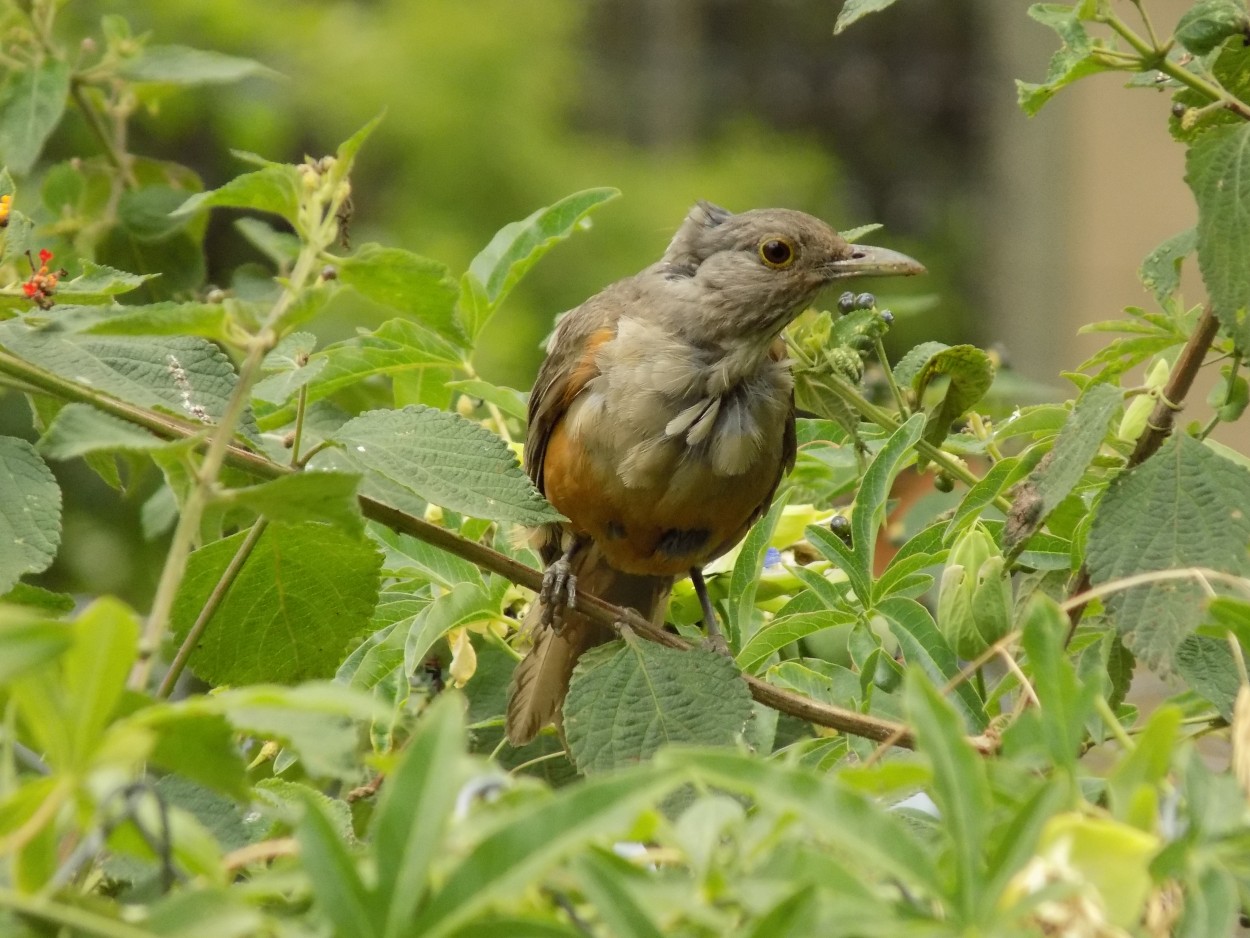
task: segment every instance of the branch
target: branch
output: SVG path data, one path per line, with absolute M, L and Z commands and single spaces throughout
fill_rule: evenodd
M 1143 432 L 1126 464 L 1125 472 L 1134 468 L 1156 453 L 1173 429 L 1175 414 L 1180 409 L 1217 334 L 1219 323 L 1208 303 L 1176 363 Z M 1071 640 L 1092 595 L 1088 595 L 1091 584 L 1088 569 L 1083 563 L 1065 606 L 1068 610 L 1070 624 L 1067 640 Z

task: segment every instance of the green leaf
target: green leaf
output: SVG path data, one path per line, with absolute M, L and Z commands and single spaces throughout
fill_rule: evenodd
M 900 596 L 891 596 L 878 603 L 873 612 L 885 618 L 909 665 L 918 665 L 934 684 L 944 685 L 958 675 L 960 668 L 956 656 L 942 635 L 928 610 L 916 600 Z M 974 732 L 983 731 L 987 723 L 984 706 L 973 687 L 966 680 L 956 685 L 951 694 L 952 702 Z
M 1232 36 L 1240 34 L 1250 40 L 1250 16 L 1243 0 L 1197 0 L 1181 17 L 1174 30 L 1174 37 L 1179 44 L 1195 56 L 1204 56 Z
M 458 584 L 445 594 L 438 597 L 415 617 L 408 631 L 404 647 L 404 662 L 407 674 L 412 674 L 418 671 L 434 644 L 450 630 L 470 623 L 497 620 L 500 616 L 500 596 L 472 581 Z
M 1018 104 L 1031 118 L 1062 88 L 1081 78 L 1107 70 L 1111 67 L 1098 59 L 1094 52 L 1104 43 L 1090 38 L 1081 22 L 1083 4 L 1036 3 L 1028 8 L 1029 17 L 1055 30 L 1063 41 L 1062 47 L 1051 57 L 1045 81 L 1039 84 L 1017 81 Z
M 314 682 L 292 688 L 260 685 L 218 691 L 198 702 L 204 711 L 224 715 L 237 730 L 257 736 L 282 740 L 298 752 L 300 760 L 310 774 L 359 782 L 362 769 L 358 750 L 359 724 L 386 715 L 367 694 L 334 683 Z
M 1250 217 L 1243 209 L 1250 201 L 1250 124 L 1241 123 L 1213 128 L 1194 141 L 1187 154 L 1186 179 L 1198 204 L 1197 247 L 1199 264 L 1216 316 L 1240 348 L 1250 347 L 1250 271 L 1243 260 L 1250 252 Z
M 38 443 L 37 448 L 42 455 L 53 460 L 67 460 L 99 452 L 141 452 L 161 448 L 169 443 L 139 426 L 85 404 L 71 403 L 61 408 Z
M 374 905 L 383 915 L 382 935 L 397 938 L 413 933 L 406 928 L 428 887 L 431 865 L 444 854 L 443 839 L 466 774 L 463 757 L 465 732 L 464 699 L 454 692 L 441 694 L 425 713 L 396 770 L 389 773 L 373 823 L 377 876 Z
M 496 385 L 480 379 L 467 379 L 444 382 L 444 387 L 497 406 L 506 415 L 524 422 L 527 418 L 527 394 L 509 387 Z
M 84 337 L 52 331 L 35 331 L 13 321 L 0 324 L 0 346 L 41 368 L 127 402 L 171 412 L 185 419 L 205 421 L 221 418 L 237 378 L 229 359 L 218 347 L 199 337 L 169 337 L 157 343 L 149 339 Z M 249 414 L 243 420 L 244 433 L 254 434 Z
M 0 594 L 7 593 L 24 574 L 42 572 L 53 562 L 61 539 L 61 492 L 49 468 L 30 443 L 20 439 L 0 436 Z
M 584 891 L 614 938 L 663 938 L 664 934 L 643 905 L 625 885 L 624 879 L 637 869 L 620 857 L 591 850 L 577 857 L 575 868 Z
M 144 277 L 144 284 L 131 299 L 149 302 L 174 299 L 194 291 L 203 284 L 206 273 L 206 267 L 203 248 L 190 231 L 181 231 L 159 240 L 144 240 L 136 237 L 120 224 L 110 228 L 96 244 L 95 255 L 97 260 L 133 272 Z
M 526 218 L 503 227 L 474 259 L 463 278 L 460 311 L 464 329 L 470 340 L 475 339 L 491 315 L 502 303 L 517 282 L 553 247 L 570 236 L 576 228 L 589 226 L 586 217 L 596 208 L 620 195 L 620 191 L 612 188 L 592 188 L 570 195 L 548 207 L 539 209 Z
M 49 57 L 40 64 L 12 73 L 0 99 L 0 160 L 13 174 L 24 175 L 30 171 L 40 154 L 46 141 L 61 120 L 70 90 L 71 69 L 68 63 Z
M 176 210 L 176 214 L 188 214 L 213 206 L 252 209 L 279 215 L 294 225 L 297 219 L 299 199 L 299 174 L 294 166 L 282 164 L 271 164 L 262 169 L 238 176 L 217 189 L 192 195 Z
M 943 540 L 949 542 L 965 528 L 979 519 L 981 512 L 994 503 L 995 499 L 1005 490 L 1010 488 L 1026 470 L 1021 458 L 1010 456 L 997 461 L 984 476 L 967 491 L 943 533 Z
M 464 358 L 454 345 L 409 321 L 394 319 L 385 323 L 376 330 L 329 346 L 311 356 L 307 367 L 320 369 L 307 383 L 309 404 L 339 391 L 378 376 L 396 376 L 435 366 L 461 366 Z M 289 405 L 262 417 L 261 424 L 266 430 L 281 426 L 295 418 L 295 407 Z
M 1250 573 L 1250 509 L 1250 473 L 1184 434 L 1174 434 L 1152 458 L 1114 480 L 1102 499 L 1089 535 L 1086 562 L 1094 585 L 1141 573 L 1189 567 L 1206 567 L 1244 576 Z M 1176 647 L 1202 620 L 1204 591 L 1194 580 L 1166 580 L 1118 591 L 1105 599 L 1117 628 L 1134 654 L 1162 674 L 1173 670 Z
M 642 810 L 676 785 L 681 778 L 676 772 L 643 765 L 561 789 L 551 800 L 526 806 L 476 844 L 467 857 L 449 870 L 440 889 L 403 934 L 442 938 L 486 909 L 507 900 L 516 891 L 530 888 L 544 869 L 590 842 L 622 832 Z
M 865 473 L 856 496 L 851 518 L 853 556 L 856 562 L 858 580 L 871 589 L 872 569 L 876 540 L 885 521 L 888 497 L 895 478 L 913 452 L 913 448 L 920 437 L 924 426 L 924 416 L 916 414 L 892 433 Z M 872 594 L 859 594 L 860 602 L 867 606 L 872 602 Z
M 336 528 L 314 523 L 295 524 L 273 523 L 265 530 L 225 597 L 189 660 L 196 675 L 214 684 L 243 684 L 264 681 L 290 683 L 334 674 L 350 639 L 364 632 L 376 601 L 381 555 L 373 546 Z M 210 544 L 192 554 L 172 611 L 171 628 L 177 640 L 182 642 L 248 532 L 242 532 Z
M 835 845 L 860 864 L 874 868 L 925 894 L 939 895 L 944 892 L 943 877 L 933 863 L 933 851 L 925 848 L 899 815 L 888 810 L 881 802 L 828 776 L 728 751 L 712 749 L 687 750 L 671 749 L 657 755 L 656 765 L 682 770 L 709 785 L 744 794 L 771 811 L 801 817 L 805 827 Z
M 156 731 L 158 735 L 148 760 L 166 771 L 174 773 L 227 795 L 242 803 L 248 801 L 251 795 L 239 746 L 233 729 L 223 715 L 199 713 L 194 706 L 165 705 L 145 708 L 132 717 L 130 722 Z
M 73 633 L 70 626 L 63 623 L 48 621 L 16 607 L 0 605 L 0 685 L 56 657 L 71 646 Z
M 498 436 L 476 423 L 453 414 L 414 404 L 399 411 L 370 411 L 348 422 L 331 435 L 353 461 L 420 498 L 448 509 L 489 520 L 534 525 L 560 520 L 561 516 L 547 504 L 517 463 L 516 456 Z
M 58 286 L 56 297 L 58 304 L 89 303 L 107 303 L 112 297 L 124 294 L 137 289 L 158 274 L 134 274 L 105 265 L 82 260 L 82 273 L 77 277 L 63 282 Z
M 470 582 L 484 585 L 481 573 L 475 565 L 448 552 L 434 547 L 428 543 L 378 524 L 370 524 L 370 532 L 374 539 L 381 544 L 384 551 L 383 569 L 390 575 L 399 578 L 423 578 L 449 589 L 461 583 Z
M 165 896 L 150 907 L 150 915 L 144 923 L 145 931 L 166 938 L 248 938 L 266 928 L 262 912 L 250 904 L 235 891 L 219 888 L 202 888 L 195 891 L 181 892 Z
M 934 445 L 940 445 L 949 433 L 951 424 L 981 399 L 994 381 L 994 367 L 987 353 L 973 345 L 958 345 L 933 350 L 916 372 L 911 384 L 918 400 L 923 400 L 926 389 L 937 378 L 945 376 L 950 379 L 940 403 L 933 409 L 925 428 L 923 438 Z M 930 348 L 941 343 L 927 343 L 920 348 Z
M 1185 637 L 1176 650 L 1175 663 L 1178 674 L 1194 692 L 1212 704 L 1224 719 L 1232 724 L 1234 704 L 1240 687 L 1240 678 L 1227 641 L 1203 635 L 1196 634 Z
M 232 344 L 238 333 L 230 327 L 233 320 L 230 304 L 191 302 L 157 302 L 138 306 L 106 305 L 86 306 L 57 311 L 57 324 L 68 330 L 94 335 L 143 336 L 165 335 L 170 336 L 201 336 L 226 344 Z
M 897 0 L 845 0 L 834 26 L 834 35 L 838 34 L 860 19 L 870 14 L 882 11 L 892 5 Z
M 250 76 L 278 77 L 278 73 L 250 59 L 176 45 L 146 45 L 138 55 L 123 62 L 119 70 L 122 77 L 137 83 L 162 83 L 182 85 L 221 84 L 234 82 Z
M 295 332 L 286 336 L 265 358 L 261 369 L 269 376 L 252 386 L 252 399 L 280 406 L 293 398 L 296 392 L 314 378 L 327 365 L 324 358 L 312 360 L 311 356 L 317 344 L 316 335 L 304 332 Z
M 295 523 L 320 521 L 333 525 L 351 534 L 359 534 L 363 528 L 363 520 L 356 494 L 360 476 L 351 473 L 307 470 L 286 475 L 261 484 L 222 492 L 220 497 L 230 504 L 245 507 L 273 521 Z
M 379 920 L 384 910 L 377 904 L 362 880 L 360 873 L 338 832 L 316 799 L 308 797 L 303 819 L 296 833 L 302 863 L 318 906 L 332 925 L 336 935 L 358 938 L 378 938 L 382 935 Z
M 1003 548 L 1010 555 L 1036 533 L 1049 516 L 1080 482 L 1093 459 L 1098 453 L 1107 434 L 1110 421 L 1120 411 L 1122 392 L 1114 384 L 1094 384 L 1082 394 L 1048 456 L 1037 466 L 1016 495 L 1009 519 L 1004 529 Z
M 248 241 L 276 265 L 289 267 L 298 255 L 300 244 L 298 237 L 287 231 L 280 231 L 264 220 L 251 217 L 243 217 L 235 220 L 234 226 Z
M 340 259 L 337 264 L 339 282 L 351 287 L 372 301 L 401 312 L 459 346 L 464 345 L 464 332 L 454 311 L 459 291 L 456 281 L 449 276 L 445 265 L 402 249 L 365 244 L 352 256 Z
M 118 202 L 118 220 L 132 236 L 140 240 L 160 240 L 184 228 L 191 223 L 190 215 L 172 215 L 185 201 L 188 195 L 187 191 L 164 185 L 151 185 L 124 191 Z
M 1143 262 L 1139 272 L 1139 276 L 1143 285 L 1153 293 L 1157 301 L 1162 304 L 1179 290 L 1181 281 L 1181 266 L 1184 260 L 1197 249 L 1197 229 L 1192 227 L 1166 240 L 1152 251 Z
M 715 652 L 702 650 L 678 651 L 628 636 L 624 643 L 613 642 L 583 654 L 574 672 L 563 711 L 565 733 L 571 757 L 585 775 L 603 772 L 650 758 L 661 745 L 674 743 L 731 745 L 742 733 L 751 712 L 751 696 L 732 661 Z
M 916 734 L 917 746 L 933 767 L 933 795 L 954 852 L 956 864 L 955 895 L 961 919 L 969 925 L 995 913 L 992 908 L 984 908 L 980 900 L 986 872 L 982 858 L 992 802 L 985 764 L 964 738 L 961 723 L 951 706 L 919 671 L 910 671 L 906 689 L 907 710 Z
M 789 492 L 782 492 L 775 499 L 767 514 L 752 527 L 742 544 L 730 578 L 728 604 L 728 641 L 731 649 L 739 649 L 751 638 L 754 626 L 755 600 L 760 577 L 769 544 L 789 497 Z
M 753 673 L 775 652 L 808 636 L 826 629 L 854 624 L 858 618 L 856 613 L 846 610 L 827 609 L 815 612 L 803 612 L 779 617 L 768 623 L 751 637 L 736 656 L 737 663 L 744 672 Z

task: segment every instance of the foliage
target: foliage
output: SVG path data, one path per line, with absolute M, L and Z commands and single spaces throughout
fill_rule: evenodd
M 461 272 L 395 246 L 350 243 L 353 165 L 380 121 L 369 121 L 330 155 L 290 165 L 243 153 L 246 171 L 208 191 L 190 169 L 130 153 L 126 131 L 138 95 L 267 73 L 258 63 L 136 36 L 119 16 L 105 17 L 96 44 L 71 57 L 56 30 L 58 3 L 6 6 L 11 69 L 1 94 L 0 378 L 29 401 L 38 443 L 0 437 L 0 929 L 16 936 L 656 934 L 1225 934 L 1249 898 L 1247 791 L 1250 781 L 1250 459 L 1206 439 L 1217 423 L 1242 417 L 1250 278 L 1241 167 L 1250 18 L 1238 0 L 1199 0 L 1170 37 L 1130 26 L 1106 0 L 1033 8 L 1063 41 L 1043 83 L 1021 86 L 1021 106 L 1033 113 L 1072 80 L 1106 70 L 1166 76 L 1200 222 L 1150 255 L 1141 272 L 1159 307 L 1090 327 L 1112 338 L 1071 377 L 1074 400 L 985 417 L 993 360 L 977 347 L 923 343 L 891 369 L 880 342 L 892 319 L 865 296 L 801 318 L 788 336 L 805 417 L 799 465 L 775 503 L 737 549 L 707 569 L 733 658 L 688 647 L 701 614 L 682 585 L 668 610 L 678 636 L 639 624 L 581 660 L 564 712 L 566 740 L 552 731 L 515 753 L 499 740 L 515 619 L 539 577 L 511 529 L 558 518 L 516 464 L 525 398 L 477 373 L 476 344 L 519 280 L 617 194 L 603 187 L 576 192 L 503 228 Z M 58 595 L 29 582 L 54 561 L 61 542 L 61 488 L 47 463 L 79 460 L 115 488 L 145 494 L 144 525 L 169 541 L 152 606 L 144 618 L 115 597 Z M 207 289 L 202 251 L 209 212 L 241 209 L 234 228 L 269 258 L 273 269 Z M 882 535 L 900 474 L 929 473 L 940 488 L 965 487 L 943 515 L 907 518 L 911 535 L 891 554 Z M 325 345 L 305 329 L 348 293 L 387 311 L 383 323 Z M 1224 377 L 1208 420 L 1173 429 L 1174 416 L 1202 362 L 1219 360 Z M 70 108 L 96 133 L 96 156 L 48 166 L 40 157 Z M 1139 666 L 1177 677 L 1186 689 L 1146 715 L 1125 697 Z M 1179 265 L 1196 251 L 1210 303 L 1191 309 L 1180 294 Z M 1198 736 L 1230 732 L 1235 767 L 1215 772 L 1195 750 Z M 860 390 L 867 359 L 885 373 L 884 402 Z M 847 3 L 838 28 L 891 3 Z M 1146 363 L 1146 386 L 1122 387 L 1127 370 Z

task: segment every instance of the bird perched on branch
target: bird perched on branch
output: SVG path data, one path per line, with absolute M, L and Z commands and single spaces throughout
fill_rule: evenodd
M 674 578 L 691 575 L 710 636 L 719 633 L 700 568 L 733 547 L 768 506 L 783 475 L 793 466 L 796 448 L 793 382 L 780 333 L 826 286 L 852 277 L 920 274 L 922 265 L 892 250 L 850 244 L 820 219 L 797 211 L 770 208 L 736 214 L 704 201 L 692 209 L 658 262 L 591 297 L 563 318 L 550 341 L 529 402 L 525 471 L 569 523 L 546 525 L 535 534 L 546 569 L 543 588 L 522 626 L 533 638 L 533 648 L 515 670 L 507 709 L 506 732 L 512 745 L 524 745 L 559 714 L 576 661 L 585 650 L 614 638 L 614 632 L 570 608 L 579 589 L 661 624 Z

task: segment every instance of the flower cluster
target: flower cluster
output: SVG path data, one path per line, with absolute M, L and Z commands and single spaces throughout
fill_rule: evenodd
M 53 296 L 60 278 L 68 273 L 63 269 L 50 272 L 48 266 L 53 257 L 52 251 L 41 249 L 39 254 L 40 265 L 37 269 L 34 261 L 27 252 L 27 256 L 30 260 L 32 275 L 23 285 L 23 293 L 42 309 L 50 309 L 54 304 Z

